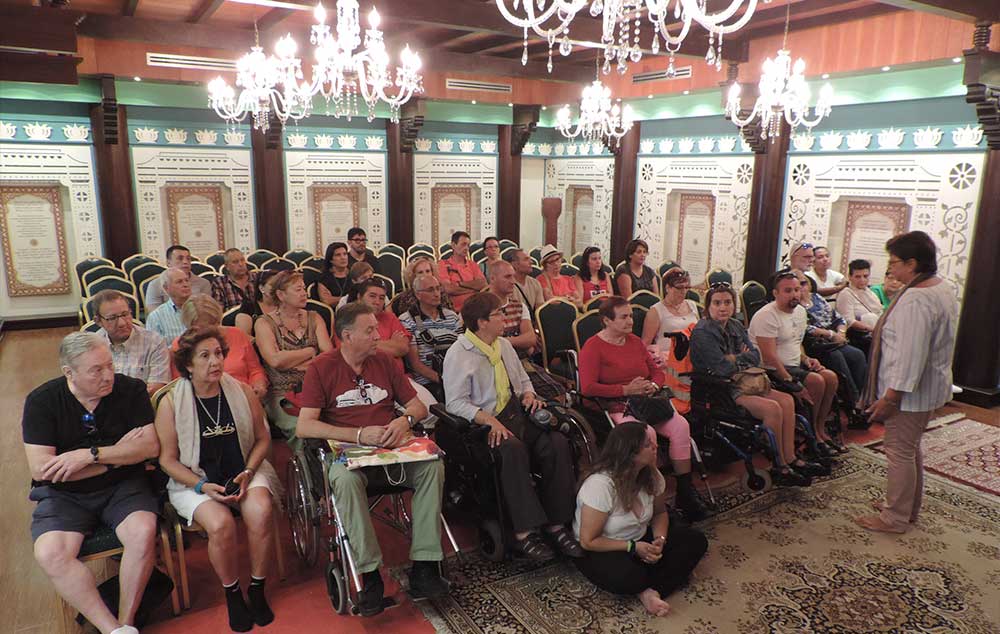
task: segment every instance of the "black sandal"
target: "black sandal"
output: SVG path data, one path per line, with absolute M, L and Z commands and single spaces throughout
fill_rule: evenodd
M 555 558 L 555 553 L 538 534 L 533 532 L 529 534 L 522 539 L 515 538 L 512 546 L 515 552 L 529 559 L 536 561 L 547 561 Z
M 584 557 L 584 552 L 578 541 L 573 537 L 565 527 L 561 527 L 556 531 L 552 532 L 546 531 L 546 534 L 555 545 L 558 551 L 565 556 L 573 558 L 580 558 Z

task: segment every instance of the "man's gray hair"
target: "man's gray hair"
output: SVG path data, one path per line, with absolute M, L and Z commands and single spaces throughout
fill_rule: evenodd
M 512 267 L 511 263 L 501 259 L 489 263 L 487 267 L 488 271 L 488 277 L 491 279 L 501 273 L 501 270 L 507 267 Z
M 169 267 L 159 274 L 161 288 L 165 289 L 169 283 L 169 279 L 173 271 L 178 271 L 182 273 L 181 269 L 177 268 L 171 268 Z
M 61 366 L 68 366 L 72 367 L 77 358 L 99 347 L 109 347 L 107 341 L 97 333 L 79 331 L 71 333 L 65 336 L 60 345 L 59 352 L 59 360 Z
M 427 285 L 429 285 L 432 280 L 436 281 L 436 277 L 433 275 L 422 275 L 415 278 L 412 283 L 413 289 L 415 291 L 423 291 Z

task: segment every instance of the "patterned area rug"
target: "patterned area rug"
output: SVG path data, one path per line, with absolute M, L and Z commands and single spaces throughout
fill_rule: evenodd
M 701 524 L 711 546 L 689 586 L 668 598 L 673 608 L 669 617 L 649 618 L 635 599 L 600 592 L 566 562 L 538 565 L 519 561 L 496 564 L 471 555 L 449 566 L 453 595 L 435 603 L 421 602 L 430 620 L 446 634 L 827 634 L 991 634 L 1000 632 L 1000 508 L 994 498 L 931 475 L 926 480 L 925 509 L 915 529 L 903 536 L 874 535 L 853 524 L 850 518 L 870 512 L 869 501 L 881 494 L 885 478 L 884 456 L 854 448 L 841 462 L 834 474 L 806 489 L 750 493 L 736 485 L 722 493 L 722 512 Z
M 925 433 L 923 439 L 924 466 L 928 470 L 996 495 L 1000 495 L 1000 428 L 967 419 L 962 419 L 939 427 Z M 884 453 L 884 444 L 880 441 L 869 445 L 871 449 Z

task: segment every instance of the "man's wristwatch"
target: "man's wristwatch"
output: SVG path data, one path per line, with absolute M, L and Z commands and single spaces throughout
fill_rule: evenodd
M 90 446 L 90 452 L 93 458 L 93 463 L 99 463 L 99 446 Z
M 413 416 L 407 414 L 406 417 L 408 424 L 409 428 L 412 429 L 415 423 L 415 420 Z

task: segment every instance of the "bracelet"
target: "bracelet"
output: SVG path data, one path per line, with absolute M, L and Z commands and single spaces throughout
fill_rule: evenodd
M 364 426 L 363 426 L 358 430 L 356 438 L 356 444 L 360 445 L 361 443 L 361 435 L 364 429 Z
M 251 479 L 255 476 L 256 470 L 252 468 L 248 467 L 246 467 L 244 471 L 248 474 Z
M 636 549 L 636 544 L 634 540 L 628 540 L 627 543 L 627 548 L 626 552 L 630 553 L 634 553 Z
M 194 487 L 194 491 L 198 494 L 203 494 L 203 490 L 202 488 L 205 483 L 207 483 L 207 478 L 202 477 Z

